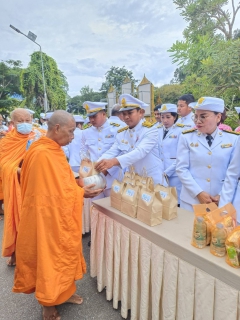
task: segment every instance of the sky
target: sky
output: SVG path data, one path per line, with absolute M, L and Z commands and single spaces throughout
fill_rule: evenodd
M 105 74 L 112 66 L 119 67 L 125 67 L 133 72 L 134 79 L 142 80 L 144 74 L 156 86 L 169 83 L 177 66 L 173 64 L 168 50 L 175 41 L 183 39 L 182 32 L 187 25 L 171 0 L 160 0 L 142 1 L 130 0 L 126 1 L 114 0 L 63 0 L 39 0 L 35 2 L 28 0 L 1 0 L 0 29 L 0 60 L 14 59 L 22 61 L 25 68 L 28 64 L 32 53 L 38 50 L 38 46 L 8 26 L 11 24 L 26 34 L 30 31 L 37 35 L 36 41 L 42 46 L 42 50 L 56 61 L 59 68 L 67 78 L 69 85 L 69 96 L 79 95 L 79 91 L 83 86 L 88 85 L 96 91 L 100 89 L 101 85 L 105 78 Z

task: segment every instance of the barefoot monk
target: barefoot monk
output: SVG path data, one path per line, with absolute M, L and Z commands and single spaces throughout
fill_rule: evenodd
M 16 267 L 13 291 L 17 293 L 35 293 L 36 298 L 43 307 L 43 320 L 59 320 L 60 318 L 55 306 L 65 302 L 81 304 L 83 299 L 75 293 L 76 289 L 75 280 L 81 279 L 86 271 L 86 266 L 82 251 L 82 213 L 83 197 L 93 197 L 99 194 L 103 190 L 91 190 L 92 185 L 81 189 L 77 183 L 61 147 L 67 145 L 73 140 L 76 124 L 72 115 L 61 109 L 53 113 L 48 123 L 48 131 L 46 137 L 42 137 L 30 147 L 23 164 L 21 172 L 22 208 L 16 250 Z

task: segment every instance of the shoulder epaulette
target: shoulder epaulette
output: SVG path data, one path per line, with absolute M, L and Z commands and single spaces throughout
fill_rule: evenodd
M 181 133 L 184 134 L 196 131 L 198 129 L 194 128 L 192 129 L 186 130 Z
M 184 127 L 185 125 L 181 123 L 176 123 L 176 126 L 180 127 Z
M 164 125 L 160 124 L 156 127 L 158 128 L 162 128 L 163 126 Z
M 142 124 L 142 126 L 147 127 L 149 128 L 153 126 L 154 124 L 151 123 L 147 121 L 144 121 Z
M 231 134 L 240 135 L 240 132 L 237 132 L 229 130 L 221 130 L 223 131 Z
M 33 126 L 39 128 L 40 126 L 40 124 L 34 123 L 33 122 Z
M 88 128 L 92 127 L 92 124 L 88 124 L 88 125 L 83 127 L 82 130 L 88 129 Z
M 117 132 L 119 133 L 124 131 L 128 129 L 129 127 L 130 126 L 125 126 L 127 127 L 124 127 L 118 130 Z
M 117 127 L 121 126 L 120 125 L 120 124 L 112 122 L 109 124 Z

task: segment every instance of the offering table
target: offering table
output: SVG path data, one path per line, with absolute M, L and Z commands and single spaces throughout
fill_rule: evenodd
M 99 292 L 106 288 L 106 300 L 113 300 L 113 308 L 118 308 L 118 302 L 121 301 L 121 314 L 123 318 L 127 318 L 129 308 L 131 312 L 131 320 L 155 320 L 159 319 L 170 320 L 233 320 L 240 319 L 240 298 L 239 294 L 240 288 L 240 269 L 234 269 L 225 262 L 225 258 L 219 258 L 212 255 L 209 247 L 198 249 L 190 245 L 193 227 L 194 213 L 178 208 L 178 217 L 170 221 L 163 220 L 162 224 L 151 227 L 118 211 L 110 206 L 110 198 L 104 198 L 93 202 L 91 217 L 91 234 L 90 273 L 92 277 L 97 277 L 97 288 Z

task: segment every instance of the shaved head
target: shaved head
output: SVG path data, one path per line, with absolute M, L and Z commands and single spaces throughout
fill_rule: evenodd
M 13 122 L 17 120 L 20 117 L 27 118 L 31 119 L 31 115 L 30 114 L 26 109 L 22 108 L 17 108 L 11 112 L 10 115 L 11 119 Z
M 67 112 L 63 110 L 56 110 L 50 118 L 48 122 L 48 131 L 46 136 L 51 139 L 53 140 L 61 146 L 64 146 L 70 143 L 74 137 L 74 131 L 76 127 L 76 123 L 74 117 L 70 114 Z
M 58 110 L 53 113 L 53 114 L 50 118 L 48 122 L 48 130 L 50 131 L 57 125 L 61 126 L 65 126 L 70 122 L 75 122 L 75 120 L 73 116 L 69 113 L 63 110 Z

